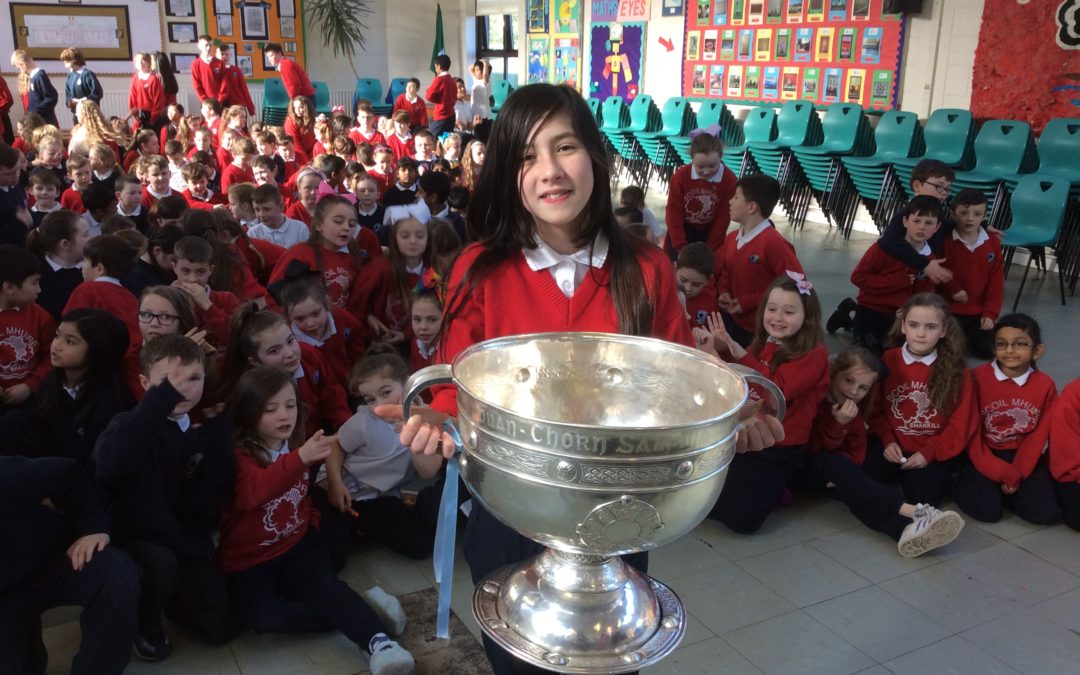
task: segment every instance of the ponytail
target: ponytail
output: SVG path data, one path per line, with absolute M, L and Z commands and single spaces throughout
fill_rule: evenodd
M 54 252 L 62 241 L 75 239 L 79 215 L 70 210 L 62 209 L 57 211 L 47 214 L 38 227 L 30 231 L 27 236 L 27 249 L 36 256 L 41 257 Z

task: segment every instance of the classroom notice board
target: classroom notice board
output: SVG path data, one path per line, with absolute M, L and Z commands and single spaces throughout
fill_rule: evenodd
M 230 44 L 235 62 L 246 78 L 258 80 L 277 77 L 276 70 L 265 61 L 261 47 L 268 42 L 281 43 L 285 56 L 305 67 L 305 54 L 302 0 L 204 0 L 207 33 L 217 42 Z
M 754 102 L 780 102 L 799 99 L 821 104 L 848 102 L 876 109 L 889 109 L 896 104 L 904 28 L 903 15 L 884 13 L 885 0 L 688 0 L 686 11 L 682 89 L 684 96 Z

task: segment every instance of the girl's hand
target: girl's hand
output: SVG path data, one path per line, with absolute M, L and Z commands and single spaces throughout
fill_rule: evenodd
M 390 330 L 384 338 L 384 342 L 391 344 L 399 344 L 404 342 L 406 338 L 404 332 L 394 330 Z
M 215 347 L 206 341 L 207 331 L 198 327 L 194 327 L 187 332 L 185 336 L 193 341 L 207 354 L 213 354 L 217 351 Z
M 907 461 L 901 467 L 903 470 L 918 469 L 924 468 L 929 464 L 925 458 L 920 452 L 917 452 L 907 457 Z
M 323 461 L 329 456 L 334 444 L 337 440 L 337 435 L 326 436 L 322 430 L 318 430 L 298 451 L 300 457 L 304 464 L 309 466 L 314 463 Z
M 969 299 L 969 295 L 966 291 L 962 289 L 956 293 L 952 296 L 952 300 L 958 303 L 967 303 Z
M 713 335 L 706 328 L 700 327 L 693 327 L 692 332 L 696 346 L 701 350 L 707 353 L 718 356 L 719 355 L 716 349 Z
M 6 404 L 13 406 L 20 405 L 28 399 L 32 393 L 31 388 L 25 384 L 20 384 L 4 389 L 0 389 L 0 399 Z
M 832 407 L 831 411 L 835 420 L 841 424 L 845 425 L 852 421 L 858 415 L 858 406 L 852 399 L 845 399 L 843 403 L 835 403 Z
M 993 318 L 987 317 L 982 317 L 980 321 L 980 330 L 990 330 L 994 328 L 995 322 Z
M 431 408 L 423 407 L 415 407 L 409 420 L 402 426 L 399 438 L 401 443 L 409 448 L 413 453 L 427 455 L 441 454 L 448 459 L 454 457 L 457 447 L 449 432 L 443 430 L 441 425 L 450 417 Z M 373 408 L 373 413 L 389 423 L 400 423 L 403 419 L 403 410 L 401 405 L 381 405 Z
M 67 550 L 67 554 L 75 571 L 82 571 L 86 564 L 90 562 L 95 553 L 104 549 L 110 543 L 110 538 L 108 534 L 102 533 L 96 533 L 81 537 L 71 544 Z
M 350 493 L 339 476 L 334 478 L 328 474 L 328 482 L 327 489 L 329 504 L 343 513 L 347 512 L 351 507 L 352 502 Z
M 707 318 L 707 326 L 714 339 L 714 343 L 719 351 L 722 349 L 730 354 L 733 359 L 738 360 L 743 358 L 748 352 L 731 337 L 724 326 L 723 319 L 719 312 L 713 312 Z
M 903 464 L 905 460 L 903 453 L 900 447 L 895 441 L 887 445 L 884 449 L 884 457 L 887 461 L 898 464 Z
M 736 443 L 736 453 L 755 452 L 776 445 L 784 439 L 785 435 L 782 423 L 773 415 L 764 415 L 758 414 L 763 405 L 762 400 L 755 403 L 743 406 L 739 413 L 739 420 L 748 422 L 738 432 Z
M 367 318 L 367 323 L 376 336 L 380 338 L 391 333 L 390 329 L 377 318 L 370 314 Z

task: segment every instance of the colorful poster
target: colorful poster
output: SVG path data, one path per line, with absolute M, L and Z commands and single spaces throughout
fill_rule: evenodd
M 531 84 L 549 82 L 549 59 L 550 41 L 547 35 L 530 35 L 528 41 L 528 67 L 527 82 Z
M 702 60 L 707 61 L 715 61 L 717 57 L 717 44 L 719 31 L 714 29 L 704 31 L 702 54 Z
M 816 102 L 819 98 L 819 85 L 820 69 L 813 67 L 803 68 L 802 93 L 800 98 Z
M 861 51 L 861 62 L 868 64 L 876 64 L 880 62 L 881 51 L 882 31 L 881 27 L 868 27 L 863 30 L 863 35 Z
M 862 105 L 866 71 L 863 69 L 850 69 L 847 74 L 847 81 L 845 89 L 845 102 L 858 104 Z
M 651 0 L 634 0 L 629 2 L 619 2 L 618 9 L 617 21 L 621 23 L 643 22 L 648 21 L 651 13 Z M 576 4 L 577 0 L 564 0 L 568 2 L 573 2 Z
M 749 6 L 747 23 L 750 25 L 759 25 L 764 22 L 765 14 L 765 0 L 749 0 Z
M 579 0 L 553 0 L 553 4 L 552 33 L 578 33 L 581 31 L 580 14 L 580 7 Z
M 838 45 L 838 60 L 850 62 L 854 61 L 855 55 L 856 28 L 841 28 Z
M 807 20 L 810 22 L 823 22 L 825 15 L 825 4 L 826 0 L 807 0 Z
M 886 70 L 874 70 L 871 85 L 871 90 L 870 101 L 871 105 L 884 107 L 890 105 L 892 98 L 892 91 L 893 75 L 892 71 Z
M 781 80 L 781 99 L 786 100 L 794 100 L 798 98 L 798 80 L 800 68 L 796 66 L 785 66 L 782 71 Z
M 775 43 L 775 59 L 781 61 L 785 61 L 790 59 L 791 34 L 791 29 L 787 28 L 777 29 Z
M 591 0 L 591 9 L 590 20 L 594 23 L 607 23 L 616 21 L 619 9 L 619 4 L 618 0 Z M 682 6 L 683 0 L 666 0 L 665 5 L 665 12 L 669 2 L 677 2 L 679 9 L 678 15 L 682 15 Z
M 548 32 L 548 7 L 547 0 L 528 0 L 527 11 L 527 32 L 532 33 L 544 33 Z
M 764 68 L 762 84 L 762 94 L 764 99 L 769 100 L 774 100 L 778 99 L 779 93 L 779 83 L 780 71 L 779 67 L 773 66 L 769 66 Z
M 557 84 L 565 84 L 575 89 L 579 89 L 580 45 L 580 38 L 576 36 L 554 36 L 552 41 L 553 53 L 552 63 L 553 67 L 553 74 L 552 83 Z
M 824 81 L 821 99 L 822 103 L 831 103 L 839 100 L 840 93 L 840 89 L 842 85 L 841 78 L 842 73 L 841 69 L 835 68 L 830 68 L 824 70 Z
M 804 4 L 804 0 L 788 0 L 787 13 L 787 21 L 793 24 L 802 23 L 803 19 Z
M 829 11 L 828 16 L 830 21 L 847 21 L 847 4 L 848 0 L 829 0 Z
M 782 16 L 784 0 L 767 0 L 766 19 L 768 23 L 774 24 L 778 24 L 782 22 Z
M 589 90 L 589 96 L 605 100 L 610 96 L 622 96 L 627 103 L 637 96 L 641 80 L 644 31 L 644 24 L 638 23 L 628 24 L 591 24 L 591 52 Z
M 757 30 L 756 34 L 755 61 L 770 61 L 772 57 L 772 29 L 764 28 Z
M 743 78 L 743 66 L 739 65 L 731 65 L 728 72 L 727 95 L 730 98 L 738 98 L 742 96 Z
M 728 22 L 728 3 L 726 0 L 722 1 L 719 0 L 713 3 L 713 25 L 726 25 Z
M 735 30 L 731 29 L 728 29 L 723 31 L 721 40 L 720 59 L 725 62 L 734 60 L 735 48 Z
M 752 59 L 753 39 L 754 33 L 754 29 L 745 29 L 739 31 L 737 60 L 742 61 L 749 61 Z
M 744 96 L 747 98 L 757 98 L 759 95 L 760 79 L 760 66 L 751 66 L 747 68 L 744 86 Z
M 832 61 L 834 28 L 830 27 L 822 27 L 817 30 L 815 49 L 815 61 L 819 62 L 826 61 Z
M 732 9 L 730 21 L 731 25 L 740 26 L 745 23 L 745 13 L 746 5 L 745 0 L 732 0 Z
M 696 25 L 701 26 L 706 26 L 710 24 L 710 0 L 696 0 Z M 620 8 L 624 3 L 620 2 Z
M 708 86 L 708 96 L 724 97 L 724 75 L 725 65 L 711 65 Z
M 813 28 L 801 28 L 796 30 L 795 51 L 794 61 L 799 62 L 809 62 L 811 59 L 811 55 L 813 47 Z
M 696 65 L 693 70 L 692 93 L 696 95 L 704 95 L 706 92 L 706 65 Z
M 682 16 L 684 13 L 684 0 L 663 0 L 662 11 L 662 16 Z M 598 21 L 594 15 L 594 21 Z
M 853 0 L 852 13 L 852 19 L 855 21 L 869 21 L 870 0 Z
M 689 61 L 695 61 L 699 59 L 700 51 L 700 31 L 692 31 L 687 34 L 686 51 L 686 59 Z

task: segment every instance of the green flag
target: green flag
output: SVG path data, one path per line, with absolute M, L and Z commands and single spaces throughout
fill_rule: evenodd
M 441 9 L 441 3 L 437 7 L 437 11 L 435 27 L 435 36 L 431 58 L 430 69 L 433 73 L 436 72 L 435 65 L 435 58 L 439 55 L 445 53 L 444 43 L 443 24 Z

